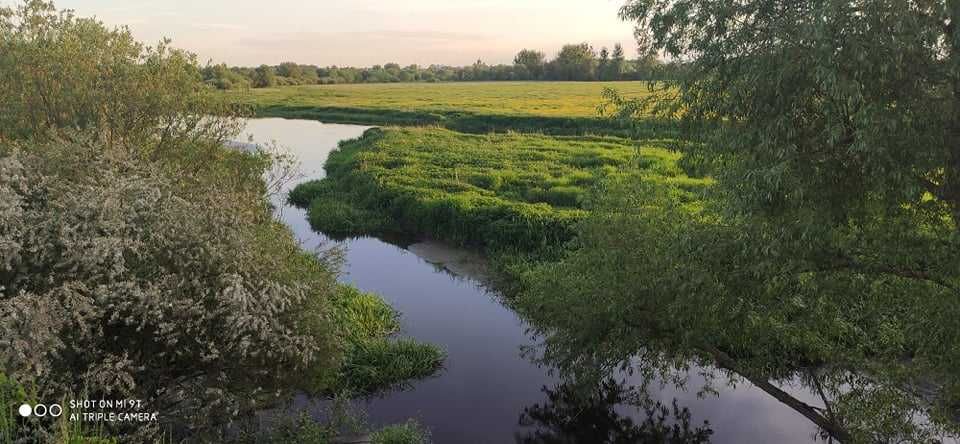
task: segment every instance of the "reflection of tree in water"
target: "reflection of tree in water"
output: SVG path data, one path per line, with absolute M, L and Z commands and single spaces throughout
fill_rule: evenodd
M 681 409 L 674 400 L 670 408 L 659 402 L 646 402 L 634 389 L 607 379 L 587 390 L 569 383 L 562 383 L 551 389 L 543 387 L 548 399 L 544 404 L 535 404 L 524 409 L 520 417 L 520 425 L 536 429 L 517 437 L 517 443 L 532 444 L 589 443 L 707 443 L 713 432 L 706 421 L 700 427 L 692 427 L 690 411 L 685 407 Z M 638 421 L 617 411 L 617 406 L 638 406 L 642 413 L 642 420 Z

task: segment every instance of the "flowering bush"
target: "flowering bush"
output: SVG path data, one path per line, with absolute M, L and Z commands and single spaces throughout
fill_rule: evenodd
M 187 183 L 165 172 L 162 164 L 140 159 L 124 149 L 105 149 L 88 139 L 0 147 L 0 332 L 0 367 L 21 384 L 39 389 L 39 399 L 55 399 L 81 389 L 94 398 L 147 400 L 163 421 L 188 426 L 196 433 L 297 387 L 317 389 L 318 374 L 336 368 L 342 335 L 332 323 L 328 301 L 338 288 L 332 270 L 314 256 L 301 251 L 288 229 L 273 220 L 255 184 L 227 184 L 216 179 L 224 168 L 258 168 L 264 164 L 252 155 L 219 151 L 232 162 L 217 162 L 216 172 L 200 171 Z M 158 429 L 140 428 L 139 433 L 153 433 Z M 258 177 L 240 172 L 233 177 Z

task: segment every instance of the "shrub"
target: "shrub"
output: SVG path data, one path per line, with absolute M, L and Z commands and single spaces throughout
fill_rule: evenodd
M 376 432 L 371 435 L 371 443 L 376 444 L 427 444 L 431 442 L 428 432 L 413 419 L 405 423 L 386 427 L 381 430 Z
M 0 330 L 11 333 L 0 337 L 0 367 L 21 383 L 36 388 L 39 399 L 52 399 L 87 388 L 89 398 L 146 400 L 149 409 L 161 412 L 162 424 L 187 423 L 196 434 L 297 388 L 314 389 L 308 385 L 314 374 L 336 370 L 342 345 L 337 327 L 330 322 L 330 300 L 337 290 L 334 272 L 314 257 L 301 251 L 289 230 L 273 220 L 256 186 L 197 187 L 203 180 L 185 182 L 168 176 L 161 165 L 129 155 L 132 150 L 108 149 L 94 142 L 58 142 L 0 147 Z M 160 431 L 148 426 L 135 431 L 142 438 Z M 216 173 L 226 166 L 218 161 Z

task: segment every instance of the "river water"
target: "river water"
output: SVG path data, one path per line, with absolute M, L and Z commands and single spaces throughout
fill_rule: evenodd
M 637 426 L 647 415 L 625 405 L 599 406 L 579 406 L 556 394 L 558 379 L 526 357 L 521 350 L 535 344 L 522 320 L 472 277 L 471 254 L 429 243 L 412 245 L 404 248 L 373 238 L 360 238 L 336 243 L 311 230 L 303 210 L 287 206 L 278 197 L 279 217 L 292 228 L 306 249 L 327 248 L 337 244 L 346 251 L 342 279 L 364 290 L 378 293 L 402 313 L 403 335 L 445 347 L 448 357 L 443 370 L 434 377 L 415 383 L 410 390 L 392 393 L 362 403 L 373 425 L 396 423 L 413 417 L 430 429 L 435 443 L 584 442 L 586 436 L 613 436 L 628 423 Z M 669 406 L 675 399 L 679 407 L 689 409 L 693 426 L 709 421 L 710 442 L 723 443 L 765 442 L 788 443 L 814 442 L 818 429 L 804 417 L 746 381 L 734 387 L 720 387 L 718 393 L 701 397 L 697 392 L 702 378 L 692 370 L 687 390 L 655 386 L 649 394 Z M 360 136 L 368 127 L 321 123 L 314 121 L 267 118 L 250 120 L 242 140 L 249 136 L 257 143 L 276 143 L 292 151 L 301 161 L 306 180 L 323 177 L 323 162 L 339 141 Z M 810 405 L 823 405 L 803 389 L 788 386 L 782 389 Z M 300 398 L 296 405 L 309 413 L 320 410 L 314 403 Z M 525 411 L 543 412 L 547 406 L 548 414 L 522 416 Z M 537 431 L 558 439 L 538 438 Z M 541 418 L 540 422 L 528 420 L 530 416 Z

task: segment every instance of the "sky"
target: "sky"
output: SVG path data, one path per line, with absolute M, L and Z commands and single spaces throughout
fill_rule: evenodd
M 57 7 L 72 9 L 80 16 L 95 16 L 109 25 L 128 25 L 137 38 L 146 42 L 155 42 L 164 37 L 172 38 L 174 46 L 196 52 L 202 61 L 224 62 L 230 65 L 251 66 L 289 61 L 324 66 L 369 66 L 382 63 L 468 65 L 480 59 L 489 64 L 511 63 L 515 53 L 522 48 L 540 49 L 552 57 L 564 43 L 590 42 L 596 48 L 622 43 L 629 58 L 637 53 L 631 24 L 623 22 L 616 16 L 622 0 L 312 0 L 55 0 Z M 0 0 L 0 4 L 11 4 L 12 0 Z

